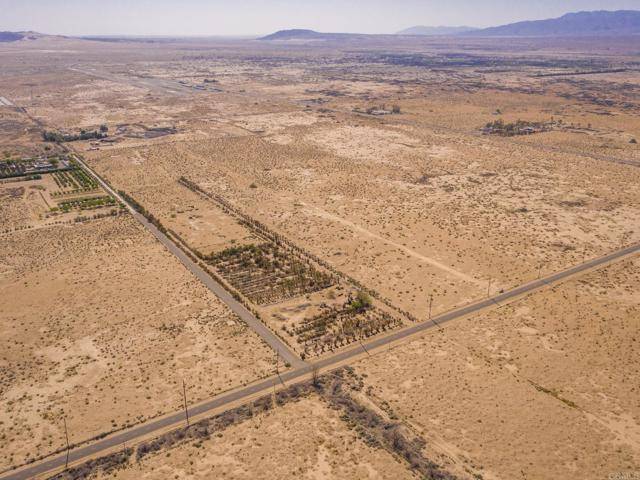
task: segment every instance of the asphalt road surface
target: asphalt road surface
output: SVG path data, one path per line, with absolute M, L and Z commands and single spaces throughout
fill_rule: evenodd
M 325 370 L 358 358 L 372 350 L 379 348 L 433 328 L 439 328 L 447 322 L 473 314 L 494 306 L 498 306 L 520 296 L 559 282 L 567 278 L 640 251 L 640 244 L 636 244 L 563 271 L 531 282 L 497 295 L 440 315 L 430 320 L 399 330 L 388 335 L 365 342 L 317 361 L 311 365 L 301 361 L 269 330 L 188 257 L 163 234 L 143 217 L 129 207 L 136 219 L 146 227 L 204 283 L 264 338 L 274 348 L 293 366 L 291 370 L 217 397 L 189 408 L 189 416 L 200 415 L 260 393 L 266 394 L 278 383 L 294 382 L 311 373 L 314 367 Z M 99 454 L 126 443 L 131 444 L 145 436 L 179 425 L 185 421 L 185 414 L 181 411 L 143 424 L 75 449 L 69 453 L 69 463 Z M 63 453 L 23 469 L 0 476 L 0 480 L 23 480 L 65 466 L 66 454 Z M 120 198 L 109 186 L 96 176 L 110 193 Z
M 155 77 L 143 77 L 134 75 L 120 74 L 116 74 L 100 70 L 90 67 L 83 68 L 78 66 L 68 68 L 73 71 L 97 78 L 107 80 L 112 82 L 130 85 L 140 88 L 144 88 L 156 91 L 161 91 L 162 93 L 180 96 L 188 95 L 193 92 L 201 92 L 206 90 L 196 89 L 186 84 L 182 84 L 177 81 Z

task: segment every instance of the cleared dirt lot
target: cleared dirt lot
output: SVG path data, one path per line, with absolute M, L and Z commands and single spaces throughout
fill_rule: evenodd
M 387 402 L 429 440 L 457 458 L 476 466 L 485 478 L 551 478 L 600 479 L 616 472 L 633 471 L 640 458 L 640 406 L 637 401 L 639 348 L 637 335 L 640 310 L 637 294 L 640 283 L 640 260 L 634 257 L 545 291 L 537 293 L 492 312 L 449 325 L 444 329 L 361 363 L 356 369 L 374 386 L 372 394 L 378 401 Z
M 4 468 L 62 447 L 64 443 L 63 416 L 67 422 L 71 442 L 78 442 L 111 430 L 180 408 L 182 400 L 182 379 L 187 382 L 189 400 L 193 402 L 267 375 L 273 370 L 271 350 L 207 290 L 128 215 L 76 225 L 18 232 L 2 236 L 0 288 L 3 304 L 0 326 L 2 384 L 0 430 L 3 445 L 1 463 Z

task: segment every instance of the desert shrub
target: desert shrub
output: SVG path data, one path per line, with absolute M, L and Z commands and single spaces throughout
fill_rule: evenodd
M 133 452 L 133 448 L 127 448 L 103 457 L 98 458 L 68 469 L 50 478 L 50 480 L 76 480 L 85 479 L 100 472 L 104 474 L 108 475 L 115 470 L 123 467 L 128 464 Z

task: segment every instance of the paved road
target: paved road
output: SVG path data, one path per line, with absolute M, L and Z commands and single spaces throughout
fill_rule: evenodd
M 69 455 L 69 463 L 104 452 L 105 450 L 131 443 L 144 436 L 178 424 L 185 424 L 185 412 L 179 412 L 169 416 L 154 420 L 95 442 L 83 447 L 72 450 Z M 189 408 L 189 415 L 192 417 L 260 392 L 270 392 L 275 382 L 280 382 L 277 376 L 256 383 L 240 390 L 219 396 L 207 402 Z M 66 454 L 63 453 L 28 468 L 1 476 L 1 480 L 22 480 L 31 478 L 65 466 Z M 311 365 L 294 370 L 280 374 L 283 383 L 299 377 L 311 371 Z
M 636 244 L 544 278 L 534 281 L 497 295 L 438 316 L 430 321 L 426 321 L 364 343 L 322 359 L 312 365 L 306 364 L 281 374 L 279 378 L 275 376 L 255 383 L 244 388 L 218 396 L 213 399 L 190 408 L 189 412 L 191 416 L 202 414 L 259 393 L 268 393 L 276 383 L 299 380 L 310 373 L 315 366 L 323 370 L 343 364 L 349 360 L 361 358 L 364 353 L 436 327 L 440 327 L 445 323 L 494 306 L 561 281 L 569 277 L 632 254 L 640 252 L 640 244 Z M 184 412 L 179 412 L 169 416 L 154 420 L 74 450 L 70 454 L 70 462 L 82 459 L 121 445 L 125 442 L 132 443 L 144 436 L 174 426 L 184 422 Z M 65 454 L 62 454 L 19 471 L 0 476 L 0 480 L 22 480 L 65 466 Z
M 143 216 L 137 212 L 133 212 L 133 216 L 141 223 L 173 254 L 211 291 L 245 322 L 270 346 L 276 351 L 281 359 L 295 368 L 303 367 L 307 364 L 299 358 L 295 353 L 291 351 L 287 345 L 259 320 L 243 305 L 239 302 L 215 280 L 191 259 L 164 234 L 160 231 Z
M 197 264 L 192 260 L 165 235 L 152 224 L 142 215 L 136 211 L 77 155 L 79 163 L 96 177 L 103 187 L 112 195 L 127 206 L 133 217 L 152 233 L 167 249 L 181 261 L 190 272 L 194 275 L 211 291 L 245 322 L 270 346 L 277 352 L 282 360 L 297 369 L 306 365 L 287 345 L 250 312 L 246 307 L 239 302 L 221 285 L 209 275 Z
M 363 353 L 363 349 L 368 351 L 408 337 L 434 327 L 440 327 L 445 323 L 480 311 L 487 308 L 500 305 L 520 296 L 557 283 L 569 277 L 632 254 L 640 252 L 640 243 L 590 261 L 555 274 L 536 280 L 500 294 L 440 315 L 429 321 L 425 321 L 363 344 L 363 345 L 334 355 L 314 363 L 320 368 L 325 368 L 337 363 L 342 362 Z
M 156 91 L 160 90 L 164 93 L 180 96 L 184 96 L 194 92 L 203 92 L 207 90 L 197 89 L 189 85 L 179 83 L 179 81 L 155 77 L 143 77 L 130 74 L 116 74 L 95 69 L 90 67 L 84 68 L 76 66 L 68 69 L 73 71 L 97 78 L 106 80 L 117 83 L 125 84 L 141 88 L 144 88 Z

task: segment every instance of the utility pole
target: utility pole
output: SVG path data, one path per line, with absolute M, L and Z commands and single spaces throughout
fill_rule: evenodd
M 276 401 L 277 397 L 276 392 L 276 386 L 277 382 L 274 378 L 273 383 L 273 400 L 274 406 L 276 405 Z
M 539 264 L 538 269 L 538 279 L 542 278 L 541 277 L 542 264 Z
M 367 350 L 362 342 L 362 339 L 360 338 L 358 339 L 360 344 L 362 348 L 369 357 L 370 355 L 370 354 Z
M 186 387 L 184 379 L 183 378 L 182 384 L 183 382 L 183 398 L 184 404 L 185 414 L 187 425 L 188 428 L 189 426 L 189 419 L 187 403 L 186 392 Z
M 432 318 L 432 308 L 433 298 L 433 294 L 430 294 L 429 305 L 429 310 L 428 317 L 429 315 L 429 320 L 432 321 L 435 326 L 439 329 L 441 329 L 441 327 L 437 322 L 436 320 Z
M 68 466 L 70 448 L 69 444 L 68 429 L 67 431 L 66 417 L 63 417 L 66 441 L 67 448 L 65 464 L 65 470 L 67 470 Z
M 490 295 L 491 280 L 490 278 L 488 282 L 487 293 L 487 297 L 491 296 Z
M 285 384 L 280 375 L 279 370 L 279 351 L 276 350 L 276 364 L 275 366 L 276 374 L 278 378 L 284 387 Z

